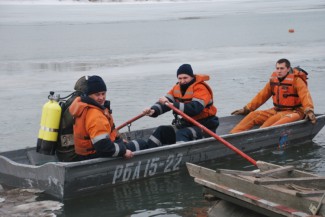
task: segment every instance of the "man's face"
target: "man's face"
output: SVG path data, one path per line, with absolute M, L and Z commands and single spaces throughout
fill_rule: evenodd
M 186 74 L 179 74 L 177 78 L 178 78 L 179 83 L 182 85 L 189 83 L 189 82 L 194 78 Z
M 286 67 L 285 63 L 277 63 L 276 66 L 277 77 L 279 78 L 283 78 L 290 70 L 290 66 L 289 68 L 287 67 Z
M 106 98 L 106 91 L 101 91 L 103 92 L 99 92 L 89 95 L 90 99 L 91 98 L 101 105 L 104 105 Z

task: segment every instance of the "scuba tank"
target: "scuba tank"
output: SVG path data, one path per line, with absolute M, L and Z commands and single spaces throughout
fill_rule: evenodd
M 59 127 L 60 126 L 61 112 L 62 110 L 60 105 L 59 104 L 60 95 L 58 94 L 54 95 L 54 91 L 51 91 L 49 96 L 48 97 L 49 101 L 43 105 L 42 112 L 41 120 L 40 124 L 40 128 L 38 136 L 37 145 L 36 151 L 43 154 L 50 155 L 54 155 L 57 144 Z

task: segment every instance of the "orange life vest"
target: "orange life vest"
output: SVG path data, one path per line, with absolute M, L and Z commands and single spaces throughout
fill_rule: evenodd
M 85 103 L 81 101 L 80 97 L 77 97 L 74 102 L 69 109 L 72 114 L 74 114 L 77 112 L 72 111 L 77 109 L 79 114 L 75 119 L 74 130 L 74 134 L 75 152 L 79 155 L 87 156 L 96 152 L 94 148 L 93 144 L 91 140 L 98 135 L 89 135 L 86 126 L 86 119 L 97 119 L 99 116 L 103 121 L 105 123 L 101 123 L 100 126 L 105 126 L 105 130 L 109 129 L 108 133 L 111 141 L 115 141 L 117 134 L 117 132 L 115 128 L 113 119 L 111 115 L 107 109 L 103 110 L 96 106 Z M 89 113 L 89 111 L 94 109 L 94 112 Z M 103 129 L 97 131 L 103 132 Z
M 206 118 L 211 116 L 215 116 L 217 112 L 217 108 L 213 105 L 213 94 L 212 90 L 208 84 L 204 81 L 210 80 L 208 75 L 195 75 L 196 81 L 191 85 L 187 88 L 186 92 L 182 95 L 181 89 L 179 84 L 176 84 L 173 88 L 169 93 L 169 94 L 173 95 L 174 98 L 176 102 L 188 103 L 192 101 L 193 99 L 195 86 L 200 85 L 200 84 L 205 86 L 209 92 L 211 96 L 211 99 L 210 97 L 206 99 L 202 99 L 205 103 L 205 107 L 203 111 L 199 114 L 195 116 L 192 117 L 193 119 L 198 120 Z M 203 94 L 201 95 L 205 95 L 207 94 Z
M 270 84 L 272 89 L 272 93 L 273 103 L 277 110 L 292 110 L 298 108 L 302 106 L 301 101 L 297 93 L 297 91 L 294 85 L 295 85 L 295 80 L 298 76 L 296 70 L 290 72 L 289 73 L 282 82 L 280 82 L 277 76 L 277 72 L 273 72 L 270 79 Z

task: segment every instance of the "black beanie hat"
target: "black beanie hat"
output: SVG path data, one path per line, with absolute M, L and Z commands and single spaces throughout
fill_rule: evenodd
M 87 88 L 86 94 L 88 95 L 92 95 L 91 94 L 100 92 L 104 91 L 108 91 L 107 90 L 105 83 L 102 78 L 96 75 L 95 75 L 88 77 Z
M 189 64 L 184 64 L 180 66 L 177 71 L 177 76 L 180 74 L 186 74 L 192 77 L 194 77 L 193 71 L 191 65 Z

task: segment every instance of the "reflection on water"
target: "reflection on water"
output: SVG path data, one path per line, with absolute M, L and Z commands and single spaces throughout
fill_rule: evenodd
M 195 207 L 197 213 L 200 211 L 198 207 L 204 209 L 208 207 L 209 203 L 203 200 L 201 196 L 202 191 L 200 187 L 195 185 L 192 179 L 188 176 L 186 171 L 184 170 L 179 172 L 173 173 L 167 176 L 156 177 L 141 181 L 122 185 L 107 189 L 94 195 L 82 198 L 71 200 L 65 202 L 64 211 L 65 215 L 70 216 L 90 216 L 96 208 L 101 207 L 101 216 L 153 216 L 159 213 L 162 214 L 167 213 L 176 216 L 186 216 L 182 214 L 192 212 Z M 76 212 L 77 206 L 79 210 Z M 189 212 L 188 207 L 191 207 Z

